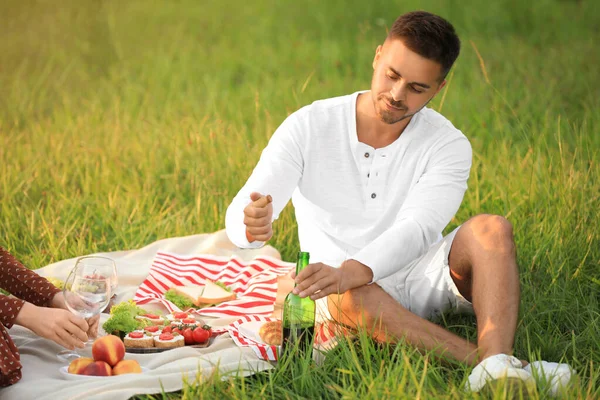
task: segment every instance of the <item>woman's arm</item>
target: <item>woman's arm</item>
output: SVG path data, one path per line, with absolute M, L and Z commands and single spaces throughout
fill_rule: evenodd
M 23 266 L 18 260 L 2 247 L 0 247 L 0 286 L 18 298 L 0 295 L 0 322 L 9 329 L 14 323 L 28 328 L 38 335 L 54 341 L 67 348 L 82 347 L 88 336 L 95 337 L 97 330 L 99 317 L 94 317 L 87 322 L 82 318 L 78 317 L 67 310 L 62 292 L 43 277 Z
M 39 306 L 50 306 L 51 301 L 60 290 L 50 283 L 47 279 L 28 269 L 4 248 L 0 247 L 0 287 L 9 292 L 20 299 Z
M 85 342 L 88 338 L 86 333 L 88 329 L 88 324 L 85 320 L 66 310 L 60 309 L 40 307 L 30 303 L 25 302 L 14 320 L 14 324 L 23 326 L 31 330 L 39 336 L 49 339 L 68 349 L 73 349 L 76 347 L 83 348 Z

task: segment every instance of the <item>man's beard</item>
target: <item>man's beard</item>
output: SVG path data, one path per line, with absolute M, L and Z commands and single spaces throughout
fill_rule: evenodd
M 414 112 L 410 113 L 405 105 L 401 102 L 395 101 L 389 97 L 385 96 L 384 94 L 380 94 L 377 99 L 375 106 L 376 113 L 381 121 L 387 124 L 392 125 L 413 116 L 417 113 L 429 103 L 429 101 L 420 108 Z M 391 111 L 387 108 L 386 102 L 399 109 Z

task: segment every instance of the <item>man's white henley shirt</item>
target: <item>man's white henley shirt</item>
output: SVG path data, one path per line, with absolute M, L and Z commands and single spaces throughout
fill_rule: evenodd
M 441 232 L 457 211 L 466 190 L 472 158 L 471 146 L 467 138 L 439 113 L 426 107 L 414 115 L 399 138 L 386 147 L 376 149 L 358 141 L 356 125 L 356 102 L 360 91 L 350 95 L 317 101 L 291 114 L 274 133 L 250 177 L 232 201 L 226 213 L 226 231 L 231 241 L 240 248 L 256 248 L 265 244 L 258 241 L 250 243 L 246 240 L 243 209 L 251 202 L 250 193 L 270 194 L 273 199 L 273 221 L 278 216 L 291 197 L 295 209 L 301 250 L 310 252 L 311 263 L 320 262 L 338 268 L 345 259 L 354 259 L 371 268 L 374 281 L 390 276 L 426 252 L 431 245 L 441 238 Z

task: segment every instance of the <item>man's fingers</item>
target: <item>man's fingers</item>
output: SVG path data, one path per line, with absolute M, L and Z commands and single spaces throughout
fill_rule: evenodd
M 253 203 L 250 204 L 244 208 L 244 215 L 253 218 L 259 218 L 268 217 L 273 214 L 272 213 L 272 206 L 263 207 L 259 207 L 257 206 Z M 269 222 L 271 222 L 270 219 Z
M 341 279 L 340 270 L 333 268 L 321 263 L 310 264 L 295 277 L 296 286 L 293 290 L 293 292 L 303 298 L 308 297 L 314 300 L 325 297 L 330 294 L 339 292 Z
M 334 293 L 335 293 L 339 292 L 336 290 L 334 285 L 330 285 L 323 289 L 322 289 L 318 292 L 311 295 L 310 294 L 310 298 L 313 300 L 317 300 L 319 299 L 327 296 Z
M 321 269 L 321 265 L 319 264 L 310 264 L 302 270 L 295 278 L 296 283 L 300 285 L 304 280 L 317 273 Z
M 272 202 L 272 196 L 270 195 L 266 195 L 268 196 L 263 196 L 258 199 L 253 201 L 253 203 L 254 207 L 263 208 L 264 208 L 269 204 Z
M 299 294 L 302 292 L 304 292 L 314 284 L 320 280 L 324 279 L 325 275 L 323 274 L 321 269 L 318 264 L 311 264 L 301 271 L 295 279 L 295 281 L 297 284 L 294 289 L 294 293 Z
M 272 236 L 272 230 L 269 230 L 267 233 L 263 234 L 252 235 L 254 239 L 258 241 L 265 242 L 269 240 Z
M 301 297 L 305 297 L 306 296 L 302 296 L 314 283 L 318 281 L 318 277 L 314 275 L 313 275 L 302 281 L 301 283 L 297 284 L 293 291 L 294 291 L 295 294 L 301 295 Z
M 260 235 L 267 235 L 271 230 L 272 229 L 270 225 L 265 225 L 267 226 L 257 226 L 259 227 L 251 226 L 247 226 L 246 228 L 249 234 L 250 233 L 255 238 Z
M 255 217 L 248 214 L 245 214 L 244 219 L 244 224 L 248 227 L 260 227 L 267 226 L 271 224 L 271 219 L 267 216 L 269 215 L 265 215 L 261 217 Z
M 272 206 L 268 206 L 272 202 L 272 198 L 270 195 L 264 196 L 257 192 L 253 192 L 250 197 L 254 201 L 244 209 L 244 223 L 246 227 L 246 236 L 249 242 L 258 241 L 268 241 L 272 236 Z
M 262 197 L 262 194 L 257 192 L 252 192 L 250 195 L 250 199 L 251 199 L 253 203 Z
M 337 282 L 334 276 L 330 275 L 325 272 L 318 274 L 314 274 L 310 279 L 314 282 L 304 289 L 300 291 L 299 296 L 303 298 L 305 297 L 309 297 L 314 300 L 327 295 L 336 291 Z
M 304 290 L 300 292 L 299 296 L 303 298 L 306 297 L 310 297 L 314 300 L 313 296 L 320 293 L 320 292 L 324 291 L 332 286 L 330 281 L 326 279 L 322 279 L 317 281 Z

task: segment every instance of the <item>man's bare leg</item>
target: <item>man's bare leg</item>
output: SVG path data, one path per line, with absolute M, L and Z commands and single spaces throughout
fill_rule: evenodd
M 490 215 L 480 215 L 469 220 L 460 228 L 454 239 L 449 261 L 451 270 L 463 279 L 453 278 L 464 297 L 472 300 L 478 323 L 478 346 L 473 344 L 430 322 L 408 311 L 377 285 L 364 286 L 350 291 L 341 296 L 329 296 L 329 310 L 336 321 L 352 326 L 358 324 L 364 326 L 372 332 L 374 339 L 384 341 L 393 341 L 403 336 L 408 343 L 425 350 L 432 350 L 438 354 L 449 355 L 458 360 L 473 366 L 488 356 L 501 353 L 511 354 L 514 341 L 519 300 L 519 283 L 511 224 L 502 217 Z
M 472 366 L 477 364 L 477 349 L 475 345 L 433 323 L 414 314 L 407 310 L 376 284 L 364 286 L 348 291 L 342 295 L 331 295 L 328 299 L 330 313 L 335 320 L 347 326 L 360 326 L 367 329 L 375 340 L 383 342 L 396 342 L 399 338 L 403 338 L 410 344 L 422 350 L 432 350 L 440 356 L 449 356 L 454 359 Z
M 502 217 L 494 215 L 477 215 L 461 226 L 454 239 L 449 258 L 449 263 L 452 273 L 452 277 L 462 295 L 472 302 L 477 320 L 478 334 L 478 350 L 481 359 L 497 354 L 512 354 L 518 314 L 520 297 L 518 270 L 516 260 L 516 253 L 511 223 Z

